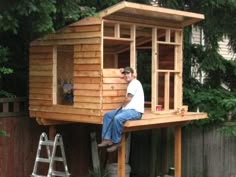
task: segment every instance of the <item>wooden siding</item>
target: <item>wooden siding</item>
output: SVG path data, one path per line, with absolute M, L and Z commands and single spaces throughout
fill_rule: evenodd
M 102 118 L 96 117 L 101 115 L 101 73 L 101 25 L 97 24 L 81 25 L 81 23 L 75 23 L 55 33 L 47 35 L 43 40 L 37 40 L 31 43 L 30 54 L 30 114 L 32 117 L 45 118 L 56 120 L 66 120 L 70 121 L 76 119 L 86 122 L 100 123 Z M 73 80 L 74 100 L 73 106 L 61 105 L 53 105 L 53 46 L 68 45 L 73 46 Z M 74 43 L 67 42 L 67 40 L 71 40 L 78 41 Z
M 46 35 L 45 37 L 36 40 L 32 42 L 31 41 L 31 46 L 44 45 L 67 45 L 88 44 L 100 44 L 101 38 L 101 20 L 98 18 L 93 17 L 93 18 L 86 18 L 73 24 L 69 25 L 62 29 L 54 33 Z M 86 22 L 86 19 L 88 19 L 89 23 Z M 90 20 L 95 20 L 94 23 Z
M 119 69 L 103 69 L 103 73 L 102 90 L 102 96 L 103 100 L 102 107 L 103 113 L 104 113 L 109 110 L 114 109 L 119 107 L 124 100 L 126 93 L 127 84 L 125 80 L 121 78 L 121 74 Z
M 30 85 L 29 94 L 29 102 L 30 106 L 46 106 L 44 105 L 51 106 L 52 104 L 52 79 L 53 53 L 53 47 L 49 46 L 32 46 L 30 49 L 30 57 L 29 61 L 30 65 L 29 72 L 29 87 Z
M 82 35 L 85 33 L 95 34 L 97 35 L 91 35 L 90 38 L 92 42 L 88 44 L 85 42 L 78 44 L 74 46 L 74 108 L 81 110 L 83 115 L 92 116 L 96 115 L 97 116 L 101 116 L 101 35 L 102 37 L 101 29 L 101 25 L 99 24 L 92 25 L 75 26 L 79 24 L 75 23 L 71 27 L 78 29 L 77 33 L 83 37 L 86 41 L 87 36 Z M 94 117 L 90 117 L 90 119 L 97 119 L 96 123 L 97 122 L 101 122 L 101 117 Z M 97 42 L 96 40 L 99 35 L 100 40 Z

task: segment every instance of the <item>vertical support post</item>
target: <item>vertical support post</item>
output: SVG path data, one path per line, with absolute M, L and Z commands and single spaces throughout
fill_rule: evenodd
M 158 51 L 157 46 L 157 28 L 155 27 L 153 27 L 152 32 L 152 77 L 151 75 L 152 79 L 152 94 L 151 98 L 152 102 L 151 109 L 154 113 L 156 111 L 156 107 L 158 98 L 158 89 L 157 85 L 158 87 L 158 82 L 157 77 L 158 79 L 157 66 Z
M 53 70 L 52 69 L 53 73 L 53 86 L 52 84 L 53 88 L 52 87 L 53 94 L 52 92 L 53 100 L 53 105 L 57 104 L 57 78 L 58 80 L 57 76 L 58 78 L 57 73 L 57 48 L 55 45 L 53 48 Z
M 122 133 L 121 143 L 121 147 L 118 150 L 118 177 L 125 177 L 125 172 L 126 168 L 125 170 L 126 162 L 125 156 L 126 148 L 126 142 L 125 133 Z
M 131 38 L 132 40 L 130 44 L 130 66 L 135 69 L 136 72 L 136 26 L 134 23 L 131 27 L 130 32 Z
M 181 126 L 176 126 L 174 131 L 175 141 L 175 149 L 174 160 L 175 172 L 174 177 L 181 177 L 181 161 L 182 163 L 181 158 Z
M 169 110 L 169 105 L 170 101 L 169 97 L 170 99 L 170 72 L 165 72 L 164 81 L 165 79 L 164 88 L 164 110 L 167 111 Z
M 182 44 L 183 39 L 182 31 L 176 31 L 175 34 L 175 42 L 179 44 L 175 46 L 175 71 L 177 71 L 177 73 L 175 73 L 174 78 L 175 81 L 173 82 L 175 83 L 174 88 L 174 109 L 180 108 L 182 105 L 182 79 L 183 61 Z
M 104 66 L 104 29 L 105 25 L 104 22 L 105 24 L 104 20 L 102 20 L 101 27 L 101 43 L 100 47 L 101 55 L 100 54 L 101 60 L 100 59 L 101 62 L 101 70 L 103 70 Z
M 114 34 L 115 36 L 113 37 L 120 38 L 120 24 L 118 22 L 116 25 L 115 23 L 114 30 Z
M 166 42 L 170 42 L 171 40 L 171 33 L 170 29 L 166 29 Z
M 56 127 L 51 125 L 50 127 L 49 125 L 49 140 L 54 140 L 54 139 L 56 135 Z
M 5 113 L 9 112 L 9 102 L 4 102 L 2 105 L 2 106 L 3 111 L 1 111 Z

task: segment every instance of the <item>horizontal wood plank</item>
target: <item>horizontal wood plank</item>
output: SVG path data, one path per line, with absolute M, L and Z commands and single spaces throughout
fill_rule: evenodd
M 127 86 L 126 82 L 125 84 L 120 83 L 116 84 L 117 83 L 113 84 L 115 83 L 107 83 L 109 84 L 105 83 L 107 84 L 103 84 L 102 89 L 105 90 L 126 90 Z
M 52 77 L 50 76 L 32 76 L 29 78 L 30 84 L 31 82 L 33 83 L 37 82 L 36 83 L 38 82 L 43 83 L 41 82 L 46 83 L 52 83 Z
M 93 84 L 91 83 L 97 84 L 101 83 L 101 78 L 99 77 L 88 77 L 90 78 L 82 77 L 74 77 L 74 83 L 83 84 Z
M 36 99 L 43 100 L 52 100 L 52 95 L 37 94 L 36 94 L 30 94 L 29 97 L 30 100 L 38 100 Z
M 52 100 L 42 100 L 36 99 L 38 100 L 32 99 L 30 97 L 29 104 L 31 105 L 46 106 L 51 106 L 52 104 Z
M 29 74 L 31 76 L 52 76 L 53 75 L 52 71 L 42 71 L 44 72 L 40 71 L 30 71 Z
M 52 93 L 52 89 L 37 88 L 30 88 L 29 93 L 31 94 L 35 93 L 33 94 L 42 94 L 51 95 Z
M 54 40 L 69 39 L 79 39 L 88 38 L 101 37 L 101 32 L 99 31 L 92 32 L 86 31 L 88 32 L 84 32 L 68 33 L 59 33 L 51 34 L 47 35 L 47 38 L 45 39 L 50 40 Z
M 75 52 L 74 55 L 75 58 L 94 58 L 101 57 L 101 52 L 99 51 L 87 51 L 83 52 L 82 51 L 78 52 Z
M 30 54 L 30 59 L 33 59 L 31 60 L 36 59 L 42 59 L 43 61 L 49 59 L 51 59 L 53 56 L 53 52 L 49 53 L 47 53 L 45 54 L 41 53 L 40 55 L 40 53 L 36 54 Z
M 123 102 L 125 97 L 123 96 L 117 96 L 115 97 L 111 96 L 104 96 L 102 100 L 104 104 L 105 103 L 122 103 Z
M 98 84 L 82 84 L 74 83 L 74 89 L 83 90 L 87 90 L 89 92 L 91 90 L 95 90 L 100 91 L 101 86 Z
M 84 115 L 72 114 L 58 113 L 50 112 L 46 112 L 34 111 L 36 112 L 32 114 L 36 115 L 34 116 L 40 118 L 44 118 L 52 120 L 71 121 L 69 122 L 79 122 L 90 123 L 101 124 L 102 120 L 102 117 L 98 116 L 90 115 Z
M 70 27 L 65 29 L 64 32 L 89 32 L 87 31 L 91 32 L 96 31 L 101 31 L 101 25 L 88 25 L 86 26 L 70 26 Z
M 46 65 L 38 65 L 34 64 L 36 65 L 32 64 L 29 66 L 29 70 L 32 71 L 43 71 L 41 72 L 45 71 L 49 71 L 52 70 L 53 65 L 52 64 Z
M 121 75 L 120 69 L 104 69 L 102 70 L 103 76 L 104 77 L 121 77 L 122 73 Z
M 94 65 L 90 64 L 82 64 L 84 65 L 80 64 L 74 64 L 74 70 L 80 70 L 78 71 L 84 70 L 88 71 L 95 70 L 100 71 L 101 69 L 101 65 L 97 64 L 92 64 Z
M 101 49 L 101 45 L 99 44 L 82 44 L 84 45 L 80 44 L 82 45 L 75 45 L 74 47 L 74 51 L 76 52 L 80 52 L 83 51 L 81 52 L 94 51 L 100 51 Z
M 125 96 L 126 95 L 126 91 L 122 90 L 104 90 L 102 93 L 103 98 L 105 96 Z
M 30 57 L 29 64 L 30 65 L 52 65 L 53 63 L 52 58 L 48 59 L 31 59 Z
M 77 96 L 75 97 L 74 98 L 74 102 L 81 103 L 101 103 L 101 99 L 102 101 L 101 97 L 97 96 Z
M 86 103 L 74 102 L 74 107 L 78 108 L 87 109 L 101 109 L 101 104 L 99 103 Z
M 49 45 L 67 45 L 84 44 L 100 44 L 101 42 L 101 38 L 85 38 L 81 39 L 67 39 L 55 40 L 57 41 L 53 40 L 41 40 L 33 41 L 31 44 L 31 46 L 35 46 L 35 45 L 37 46 L 42 45 L 40 46 Z
M 48 82 L 30 82 L 29 85 L 30 88 L 47 88 L 52 89 L 52 83 Z
M 122 84 L 127 85 L 127 83 L 123 78 L 119 78 L 117 77 L 115 78 L 104 78 L 102 79 L 104 84 Z
M 103 109 L 106 109 L 104 110 L 109 109 L 115 109 L 120 107 L 121 105 L 121 103 L 110 103 L 108 104 L 104 104 L 102 105 Z
M 77 77 L 97 77 L 101 76 L 101 72 L 99 71 L 74 71 L 74 76 Z
M 67 105 L 59 105 L 45 106 L 31 105 L 29 108 L 30 111 L 37 111 L 44 112 L 59 113 L 68 114 L 72 114 L 77 115 L 75 114 L 82 115 L 92 115 L 97 116 L 101 115 L 101 110 L 97 109 L 86 109 L 78 108 L 80 109 L 73 107 L 75 106 Z
M 74 95 L 77 96 L 75 95 L 84 96 L 100 96 L 101 93 L 96 90 L 90 90 L 88 93 L 88 90 L 74 90 Z
M 51 46 L 33 46 L 29 48 L 30 55 L 35 54 L 43 54 L 52 53 L 53 51 L 53 47 Z
M 77 64 L 101 64 L 101 58 L 99 57 L 95 58 L 74 58 L 74 63 Z

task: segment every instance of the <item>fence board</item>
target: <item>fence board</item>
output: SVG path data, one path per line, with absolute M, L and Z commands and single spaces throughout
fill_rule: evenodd
M 211 177 L 230 177 L 236 174 L 235 163 L 236 165 L 236 142 L 235 138 L 226 136 L 220 133 L 218 130 L 220 127 L 216 126 L 209 128 L 204 129 L 198 128 L 193 128 L 184 130 L 183 137 L 184 141 L 183 142 L 183 152 L 186 152 L 183 156 L 183 171 L 183 177 L 192 177 L 190 176 L 199 177 L 204 177 L 202 176 Z

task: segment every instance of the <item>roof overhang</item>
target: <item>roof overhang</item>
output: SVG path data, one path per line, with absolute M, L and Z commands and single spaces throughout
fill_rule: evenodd
M 132 22 L 136 22 L 153 25 L 162 26 L 183 28 L 184 27 L 192 24 L 204 19 L 204 15 L 202 14 L 195 13 L 165 8 L 148 5 L 134 3 L 123 1 L 119 3 L 110 7 L 99 12 L 100 17 L 104 19 Z

